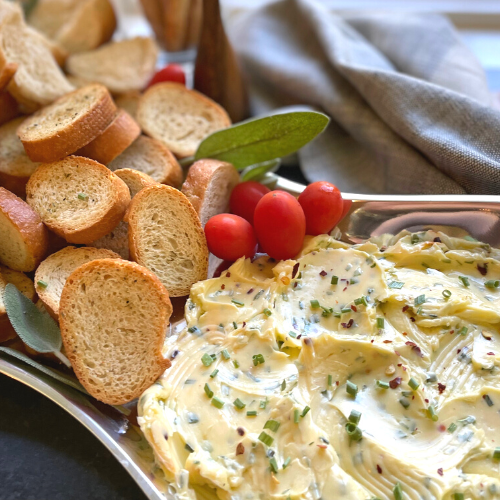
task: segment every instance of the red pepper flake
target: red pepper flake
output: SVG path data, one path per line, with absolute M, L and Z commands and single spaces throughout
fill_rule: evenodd
M 397 364 L 398 367 L 401 367 L 402 365 L 402 363 Z
M 236 455 L 240 455 L 244 454 L 245 450 L 244 445 L 241 443 L 240 442 L 237 446 L 236 451 Z
M 251 288 L 247 291 L 247 294 L 251 294 L 254 290 L 255 289 Z
M 457 349 L 457 354 L 459 354 L 461 350 L 461 348 Z
M 300 340 L 302 336 L 302 334 L 299 334 L 297 337 L 298 340 Z
M 487 263 L 483 263 L 485 264 L 482 266 L 479 264 L 477 264 L 477 268 L 481 275 L 484 276 L 487 274 Z
M 382 246 L 380 249 L 381 252 L 385 252 L 385 251 L 387 248 L 387 246 Z
M 402 309 L 402 312 L 406 312 L 409 308 L 409 305 L 405 305 Z
M 243 328 L 246 326 L 246 322 L 243 322 L 242 327 Z
M 413 322 L 415 322 L 415 318 L 414 317 L 410 317 L 410 320 Z
M 345 328 L 351 328 L 354 322 L 352 318 L 351 318 L 348 323 L 341 323 L 342 327 Z
M 408 335 L 407 332 L 403 332 L 403 334 L 402 332 L 403 336 L 407 336 Z
M 225 284 L 222 284 L 221 287 L 222 290 L 226 289 L 225 288 Z
M 343 290 L 344 293 L 347 289 L 347 285 Z
M 226 277 L 231 277 L 231 273 L 229 272 L 227 272 L 226 275 Z
M 414 351 L 419 357 L 423 357 L 423 354 L 419 346 L 413 342 L 412 341 L 408 341 L 404 344 L 411 347 L 412 351 Z
M 455 331 L 454 330 L 450 330 L 450 334 L 453 334 Z
M 433 240 L 433 242 L 440 243 L 442 242 L 440 238 L 441 237 L 435 237 Z
M 356 306 L 352 305 L 350 307 L 352 311 L 357 312 L 357 310 Z
M 299 264 L 298 262 L 293 266 L 292 275 L 292 280 L 297 275 L 299 268 Z
M 389 344 L 387 343 L 392 343 L 392 341 L 390 340 L 384 340 L 383 343 Z
M 403 370 L 406 371 L 407 371 L 407 368 L 404 366 L 402 366 Z
M 381 472 L 383 472 L 381 467 L 379 467 L 381 466 L 377 464 L 376 466 L 377 470 L 378 473 L 381 474 L 383 473 Z
M 339 386 L 339 381 L 336 381 L 336 386 Z
M 245 431 L 242 427 L 238 427 L 237 429 L 237 433 L 241 436 L 244 436 L 245 432 Z
M 438 388 L 439 394 L 442 394 L 446 389 L 446 385 L 442 384 L 443 383 L 438 383 Z
M 401 377 L 397 377 L 395 378 L 389 382 L 390 387 L 391 389 L 395 389 L 401 384 L 402 380 L 402 378 Z
M 488 333 L 484 331 L 481 332 L 484 339 L 490 341 L 492 340 L 492 337 L 487 335 L 489 334 Z
M 311 346 L 312 344 L 312 340 L 309 338 L 304 338 L 304 344 L 308 346 Z
M 327 275 L 327 272 L 323 270 L 318 274 L 323 277 Z
M 317 448 L 318 447 L 322 449 L 326 449 L 327 447 L 327 445 L 325 444 L 317 444 Z
M 371 343 L 374 343 L 374 339 L 373 340 L 372 338 Z
M 429 400 L 427 399 L 423 400 L 427 403 L 429 403 Z
M 442 468 L 438 468 L 437 473 L 441 476 L 443 476 L 443 470 Z
M 494 355 L 496 354 L 493 352 L 488 352 L 487 355 L 495 356 Z
M 401 356 L 399 352 L 396 350 L 394 351 L 397 356 Z

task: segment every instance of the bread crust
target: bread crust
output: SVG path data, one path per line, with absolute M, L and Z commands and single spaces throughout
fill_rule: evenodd
M 135 120 L 124 109 L 119 109 L 114 118 L 104 131 L 88 144 L 77 151 L 76 155 L 88 157 L 105 165 L 109 163 L 125 150 L 141 134 L 141 129 Z
M 0 92 L 0 125 L 2 125 L 13 119 L 19 115 L 19 110 L 17 102 L 7 91 L 2 91 L 4 92 Z
M 34 270 L 45 256 L 48 249 L 48 232 L 37 213 L 25 202 L 9 191 L 0 186 L 0 210 L 15 227 L 20 234 L 28 252 L 28 257 L 23 261 L 2 261 L 2 263 L 13 270 L 26 272 Z M 7 241 L 2 241 L 2 245 L 7 244 Z
M 131 199 L 143 188 L 159 184 L 159 183 L 143 172 L 137 170 L 131 169 L 119 169 L 115 171 L 115 175 L 116 175 L 126 183 L 130 191 Z
M 16 63 L 12 62 L 8 62 L 1 68 L 0 75 L 0 91 L 4 89 L 7 86 L 11 79 L 14 75 L 16 71 L 18 66 Z
M 166 330 L 173 309 L 168 292 L 157 277 L 150 270 L 130 261 L 106 259 L 107 260 L 94 260 L 79 267 L 68 277 L 62 293 L 60 304 L 60 321 L 61 333 L 65 351 L 79 380 L 92 396 L 108 404 L 123 404 L 136 398 L 154 382 L 171 364 L 168 358 L 163 358 L 162 351 Z M 114 271 L 118 270 L 126 274 L 135 276 L 137 280 L 142 278 L 148 281 L 150 293 L 148 299 L 153 301 L 153 294 L 160 304 L 160 322 L 166 327 L 159 331 L 154 332 L 156 337 L 150 341 L 155 347 L 154 359 L 148 360 L 147 372 L 143 379 L 137 383 L 135 390 L 124 396 L 110 392 L 109 388 L 99 388 L 94 384 L 90 383 L 89 370 L 84 364 L 81 351 L 78 351 L 78 333 L 71 324 L 72 302 L 78 293 L 80 285 L 84 278 L 90 275 L 98 269 L 109 269 Z M 125 336 L 123 342 L 127 341 Z
M 108 90 L 100 84 L 91 84 L 66 94 L 50 105 L 40 110 L 23 122 L 17 131 L 29 158 L 33 161 L 44 162 L 53 162 L 61 159 L 73 153 L 93 140 L 107 128 L 116 113 L 116 107 Z M 30 127 L 36 127 L 38 119 L 46 113 L 63 106 L 75 95 L 88 93 L 92 91 L 97 91 L 101 94 L 91 109 L 63 129 L 37 139 L 30 134 Z
M 82 157 L 72 156 L 61 161 L 73 161 L 84 162 L 90 168 L 99 170 L 112 184 L 112 189 L 114 196 L 107 212 L 102 216 L 100 220 L 91 225 L 76 229 L 70 224 L 66 224 L 45 222 L 49 229 L 70 243 L 83 244 L 88 244 L 98 239 L 112 231 L 122 219 L 125 212 L 130 202 L 130 193 L 126 184 L 117 176 L 103 165 L 90 159 Z M 34 198 L 36 191 L 36 183 L 41 181 L 46 182 L 50 176 L 50 170 L 59 165 L 59 161 L 54 163 L 42 164 L 31 177 L 26 187 L 28 204 L 36 205 Z

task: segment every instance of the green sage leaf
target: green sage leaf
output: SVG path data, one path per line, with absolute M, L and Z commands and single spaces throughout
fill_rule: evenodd
M 5 289 L 4 300 L 7 314 L 12 325 L 22 341 L 30 347 L 38 352 L 43 353 L 55 352 L 60 351 L 62 344 L 62 340 L 59 327 L 49 314 L 38 309 L 32 301 L 26 297 L 12 284 L 7 284 Z
M 249 166 L 272 160 L 294 153 L 321 133 L 329 123 L 329 119 L 325 114 L 309 111 L 301 111 L 274 115 L 239 123 L 229 128 L 215 132 L 203 140 L 196 151 L 195 160 L 203 158 L 214 158 L 231 163 L 239 170 Z
M 72 377 L 52 368 L 43 365 L 32 359 L 21 352 L 11 348 L 0 346 L 0 352 L 4 352 L 11 356 L 16 358 L 45 374 L 83 393 L 88 394 L 84 388 L 75 377 Z
M 265 174 L 271 172 L 273 173 L 277 171 L 280 166 L 281 162 L 281 158 L 275 158 L 275 159 L 247 167 L 242 171 L 240 175 L 241 181 L 246 181 L 253 180 L 257 181 L 261 179 Z

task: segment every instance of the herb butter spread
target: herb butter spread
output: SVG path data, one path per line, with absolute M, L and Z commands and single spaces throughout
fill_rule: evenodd
M 431 232 L 386 236 L 351 247 L 326 235 L 308 239 L 298 259 L 276 263 L 266 258 L 236 261 L 221 277 L 194 284 L 186 308 L 187 329 L 167 339 L 166 351 L 172 359 L 171 369 L 139 399 L 139 422 L 177 498 L 218 498 L 226 500 L 293 499 L 487 499 L 500 497 L 500 251 L 474 240 L 459 239 Z

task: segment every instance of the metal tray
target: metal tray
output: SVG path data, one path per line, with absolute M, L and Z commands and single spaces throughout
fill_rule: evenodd
M 375 235 L 386 233 L 395 234 L 404 229 L 415 231 L 426 229 L 443 230 L 451 235 L 460 236 L 470 235 L 493 246 L 500 246 L 500 196 L 450 195 L 433 196 L 419 195 L 362 195 L 343 193 L 345 198 L 353 201 L 349 213 L 340 225 L 345 241 L 355 243 Z M 102 404 L 10 357 L 0 353 L 0 372 L 36 390 L 63 408 L 82 424 L 103 443 L 129 473 L 150 500 L 171 499 L 171 495 L 164 493 L 166 485 L 161 483 L 151 472 L 152 460 L 143 449 L 144 441 L 133 418 L 134 412 L 128 417 L 113 408 Z M 303 190 L 304 186 L 279 177 L 274 187 L 298 194 Z M 182 328 L 182 301 L 176 301 L 172 328 Z

